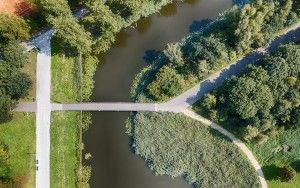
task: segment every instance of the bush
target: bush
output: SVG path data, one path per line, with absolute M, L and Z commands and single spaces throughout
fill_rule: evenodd
M 283 166 L 285 167 L 281 168 L 281 180 L 285 182 L 288 182 L 294 179 L 297 173 L 295 169 L 294 169 L 289 165 L 287 166 Z
M 185 82 L 183 77 L 179 74 L 172 68 L 168 66 L 165 66 L 161 69 L 160 69 L 156 76 L 154 81 L 148 85 L 148 88 L 149 92 L 155 99 L 160 100 L 164 100 L 169 98 L 173 96 L 178 93 L 182 92 L 185 87 Z
M 78 179 L 77 182 L 77 186 L 80 188 L 90 188 L 89 182 L 91 175 L 91 167 L 89 166 L 83 166 L 77 171 L 77 175 Z
M 24 20 L 16 16 L 8 14 L 2 13 L 0 13 L 0 42 L 7 41 L 5 42 L 13 40 L 23 41 L 29 38 L 29 27 Z

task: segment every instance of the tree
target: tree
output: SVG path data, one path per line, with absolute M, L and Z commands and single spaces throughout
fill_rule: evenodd
M 2 86 L 4 87 L 8 95 L 9 94 L 12 99 L 17 100 L 18 100 L 28 95 L 28 92 L 31 87 L 32 83 L 30 78 L 27 74 L 20 72 L 19 74 L 15 74 L 10 78 L 11 79 L 6 81 L 5 86 Z
M 14 70 L 15 69 L 22 68 L 24 64 L 28 63 L 28 53 L 25 52 L 25 48 L 20 45 L 17 41 L 9 41 L 7 44 L 3 45 L 0 47 L 0 51 L 2 56 L 2 60 L 8 62 L 9 62 L 10 66 L 12 66 Z
M 78 22 L 73 16 L 70 8 L 66 0 L 40 0 L 40 4 L 42 8 L 47 20 L 53 27 L 57 29 L 57 33 L 56 34 L 62 41 L 67 44 L 73 49 L 80 53 L 88 53 L 91 49 L 91 40 L 90 35 Z
M 230 109 L 241 117 L 242 119 L 246 119 L 254 117 L 259 112 L 268 112 L 274 105 L 274 100 L 270 89 L 267 85 L 256 82 L 253 78 L 245 77 L 240 77 L 232 80 L 229 90 L 229 97 L 228 95 Z
M 0 43 L 5 42 L 13 40 L 22 41 L 27 40 L 29 37 L 29 27 L 26 22 L 22 19 L 16 16 L 8 14 L 2 13 L 0 13 Z
M 113 13 L 105 3 L 101 0 L 97 0 L 93 1 L 90 0 L 85 2 L 85 4 L 88 8 L 90 10 L 90 14 L 84 17 L 82 21 L 85 27 L 92 35 L 95 41 L 93 44 L 94 53 L 99 54 L 104 52 L 108 50 L 115 39 L 115 34 L 122 28 L 124 21 L 121 16 L 118 15 Z
M 273 2 L 268 2 L 261 0 L 255 0 L 253 3 L 247 4 L 241 9 L 239 17 L 239 21 L 236 29 L 234 33 L 235 33 L 236 40 L 237 42 L 236 47 L 237 51 L 241 53 L 250 49 L 253 47 L 255 47 L 263 45 L 264 39 L 264 34 L 261 32 L 263 24 L 270 18 L 270 16 L 274 10 L 275 6 Z
M 6 94 L 3 90 L 3 89 L 0 88 L 0 123 L 3 122 L 5 122 L 11 119 L 11 116 L 10 111 L 15 107 L 15 103 L 14 102 L 10 97 L 10 96 Z
M 171 97 L 172 97 L 183 90 L 185 86 L 185 82 L 182 76 L 178 74 L 175 70 L 168 66 L 163 66 L 159 71 L 155 77 L 155 78 L 147 87 L 149 92 L 155 99 L 160 100 L 165 100 Z
M 168 44 L 167 45 L 164 51 L 163 52 L 169 60 L 172 65 L 176 68 L 181 67 L 184 65 L 183 54 L 180 47 L 178 43 L 170 44 L 172 43 Z
M 59 16 L 61 17 L 52 18 L 47 20 L 57 29 L 56 36 L 63 40 L 63 42 L 67 44 L 73 49 L 80 53 L 87 53 L 91 51 L 91 47 L 92 43 L 90 37 L 90 33 L 86 32 L 82 26 L 78 24 L 78 22 L 72 17 L 65 17 Z

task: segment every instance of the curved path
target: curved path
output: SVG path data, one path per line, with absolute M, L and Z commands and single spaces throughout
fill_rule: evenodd
M 206 119 L 199 115 L 194 112 L 194 111 L 188 109 L 183 112 L 186 116 L 187 116 L 196 120 L 202 123 L 207 126 L 210 126 L 211 128 L 216 130 L 224 135 L 230 139 L 246 156 L 255 170 L 259 179 L 260 183 L 262 188 L 266 188 L 268 187 L 262 169 L 260 165 L 253 154 L 248 148 L 241 140 L 237 138 L 231 133 L 226 130 L 220 126 L 214 123 L 207 119 Z

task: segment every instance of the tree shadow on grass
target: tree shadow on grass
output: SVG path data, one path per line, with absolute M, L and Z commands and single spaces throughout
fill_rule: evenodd
M 262 167 L 262 169 L 264 173 L 266 179 L 269 180 L 279 180 L 280 178 L 280 176 L 281 168 L 273 164 L 271 165 L 267 165 Z
M 300 171 L 300 160 L 295 160 L 297 161 L 294 161 L 290 164 L 292 168 L 293 167 L 296 171 L 298 174 Z

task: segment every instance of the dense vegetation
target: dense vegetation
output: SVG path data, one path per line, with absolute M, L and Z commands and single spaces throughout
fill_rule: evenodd
M 90 12 L 79 21 L 78 21 L 72 16 L 72 12 L 70 6 L 76 3 L 72 1 L 60 0 L 40 0 L 39 4 L 48 23 L 58 30 L 56 36 L 60 38 L 64 44 L 70 47 L 78 53 L 82 53 L 87 54 L 91 52 L 97 55 L 107 51 L 115 40 L 115 35 L 123 28 L 129 26 L 140 18 L 148 16 L 148 15 L 158 11 L 162 6 L 173 1 L 171 0 L 133 0 L 129 1 L 109 0 L 107 1 L 99 0 L 77 1 L 77 6 L 78 5 L 87 9 Z
M 299 141 L 298 141 L 300 126 L 300 48 L 298 44 L 287 44 L 279 48 L 277 52 L 260 60 L 254 65 L 249 66 L 245 73 L 237 77 L 233 77 L 225 82 L 224 85 L 212 93 L 208 94 L 195 105 L 195 110 L 211 119 L 220 123 L 247 141 L 261 162 L 267 178 L 274 187 L 293 187 L 296 183 L 292 180 L 299 182 L 300 178 L 294 169 L 299 172 Z
M 28 62 L 28 54 L 24 52 L 24 49 L 19 43 L 29 37 L 29 28 L 25 22 L 25 21 L 18 17 L 6 14 L 0 14 L 0 123 L 10 120 L 11 116 L 10 112 L 15 106 L 18 100 L 26 96 L 31 86 L 31 81 L 29 78 L 29 76 L 21 72 L 22 67 Z
M 183 176 L 188 182 L 196 187 L 259 187 L 258 180 L 255 171 L 245 157 L 233 143 L 225 138 L 219 133 L 203 125 L 198 122 L 188 118 L 183 115 L 168 113 L 137 113 L 132 116 L 127 125 L 128 133 L 132 136 L 133 140 L 132 146 L 135 152 L 143 157 L 147 161 L 147 165 L 158 175 L 167 175 L 174 177 Z
M 249 66 L 246 73 L 238 77 L 234 77 L 229 80 L 220 88 L 214 93 L 206 95 L 199 103 L 200 108 L 202 113 L 216 121 L 225 122 L 229 122 L 237 127 L 243 128 L 244 140 L 253 140 L 265 141 L 269 135 L 276 133 L 279 128 L 295 128 L 300 126 L 300 50 L 300 46 L 295 44 L 289 44 L 280 47 L 277 52 L 260 60 L 258 64 Z
M 243 6 L 235 6 L 206 27 L 202 31 L 192 34 L 179 43 L 172 44 L 168 44 L 163 52 L 158 53 L 157 57 L 152 60 L 150 66 L 138 77 L 133 89 L 135 94 L 139 94 L 133 96 L 134 100 L 138 100 L 145 97 L 153 100 L 164 101 L 180 93 L 206 77 L 217 70 L 233 62 L 250 51 L 259 47 L 263 47 L 278 35 L 284 29 L 298 22 L 300 11 L 299 2 L 295 0 L 289 0 L 285 1 L 277 0 L 254 0 L 250 3 Z M 155 76 L 144 76 L 147 74 Z M 144 92 L 135 92 L 138 90 Z

